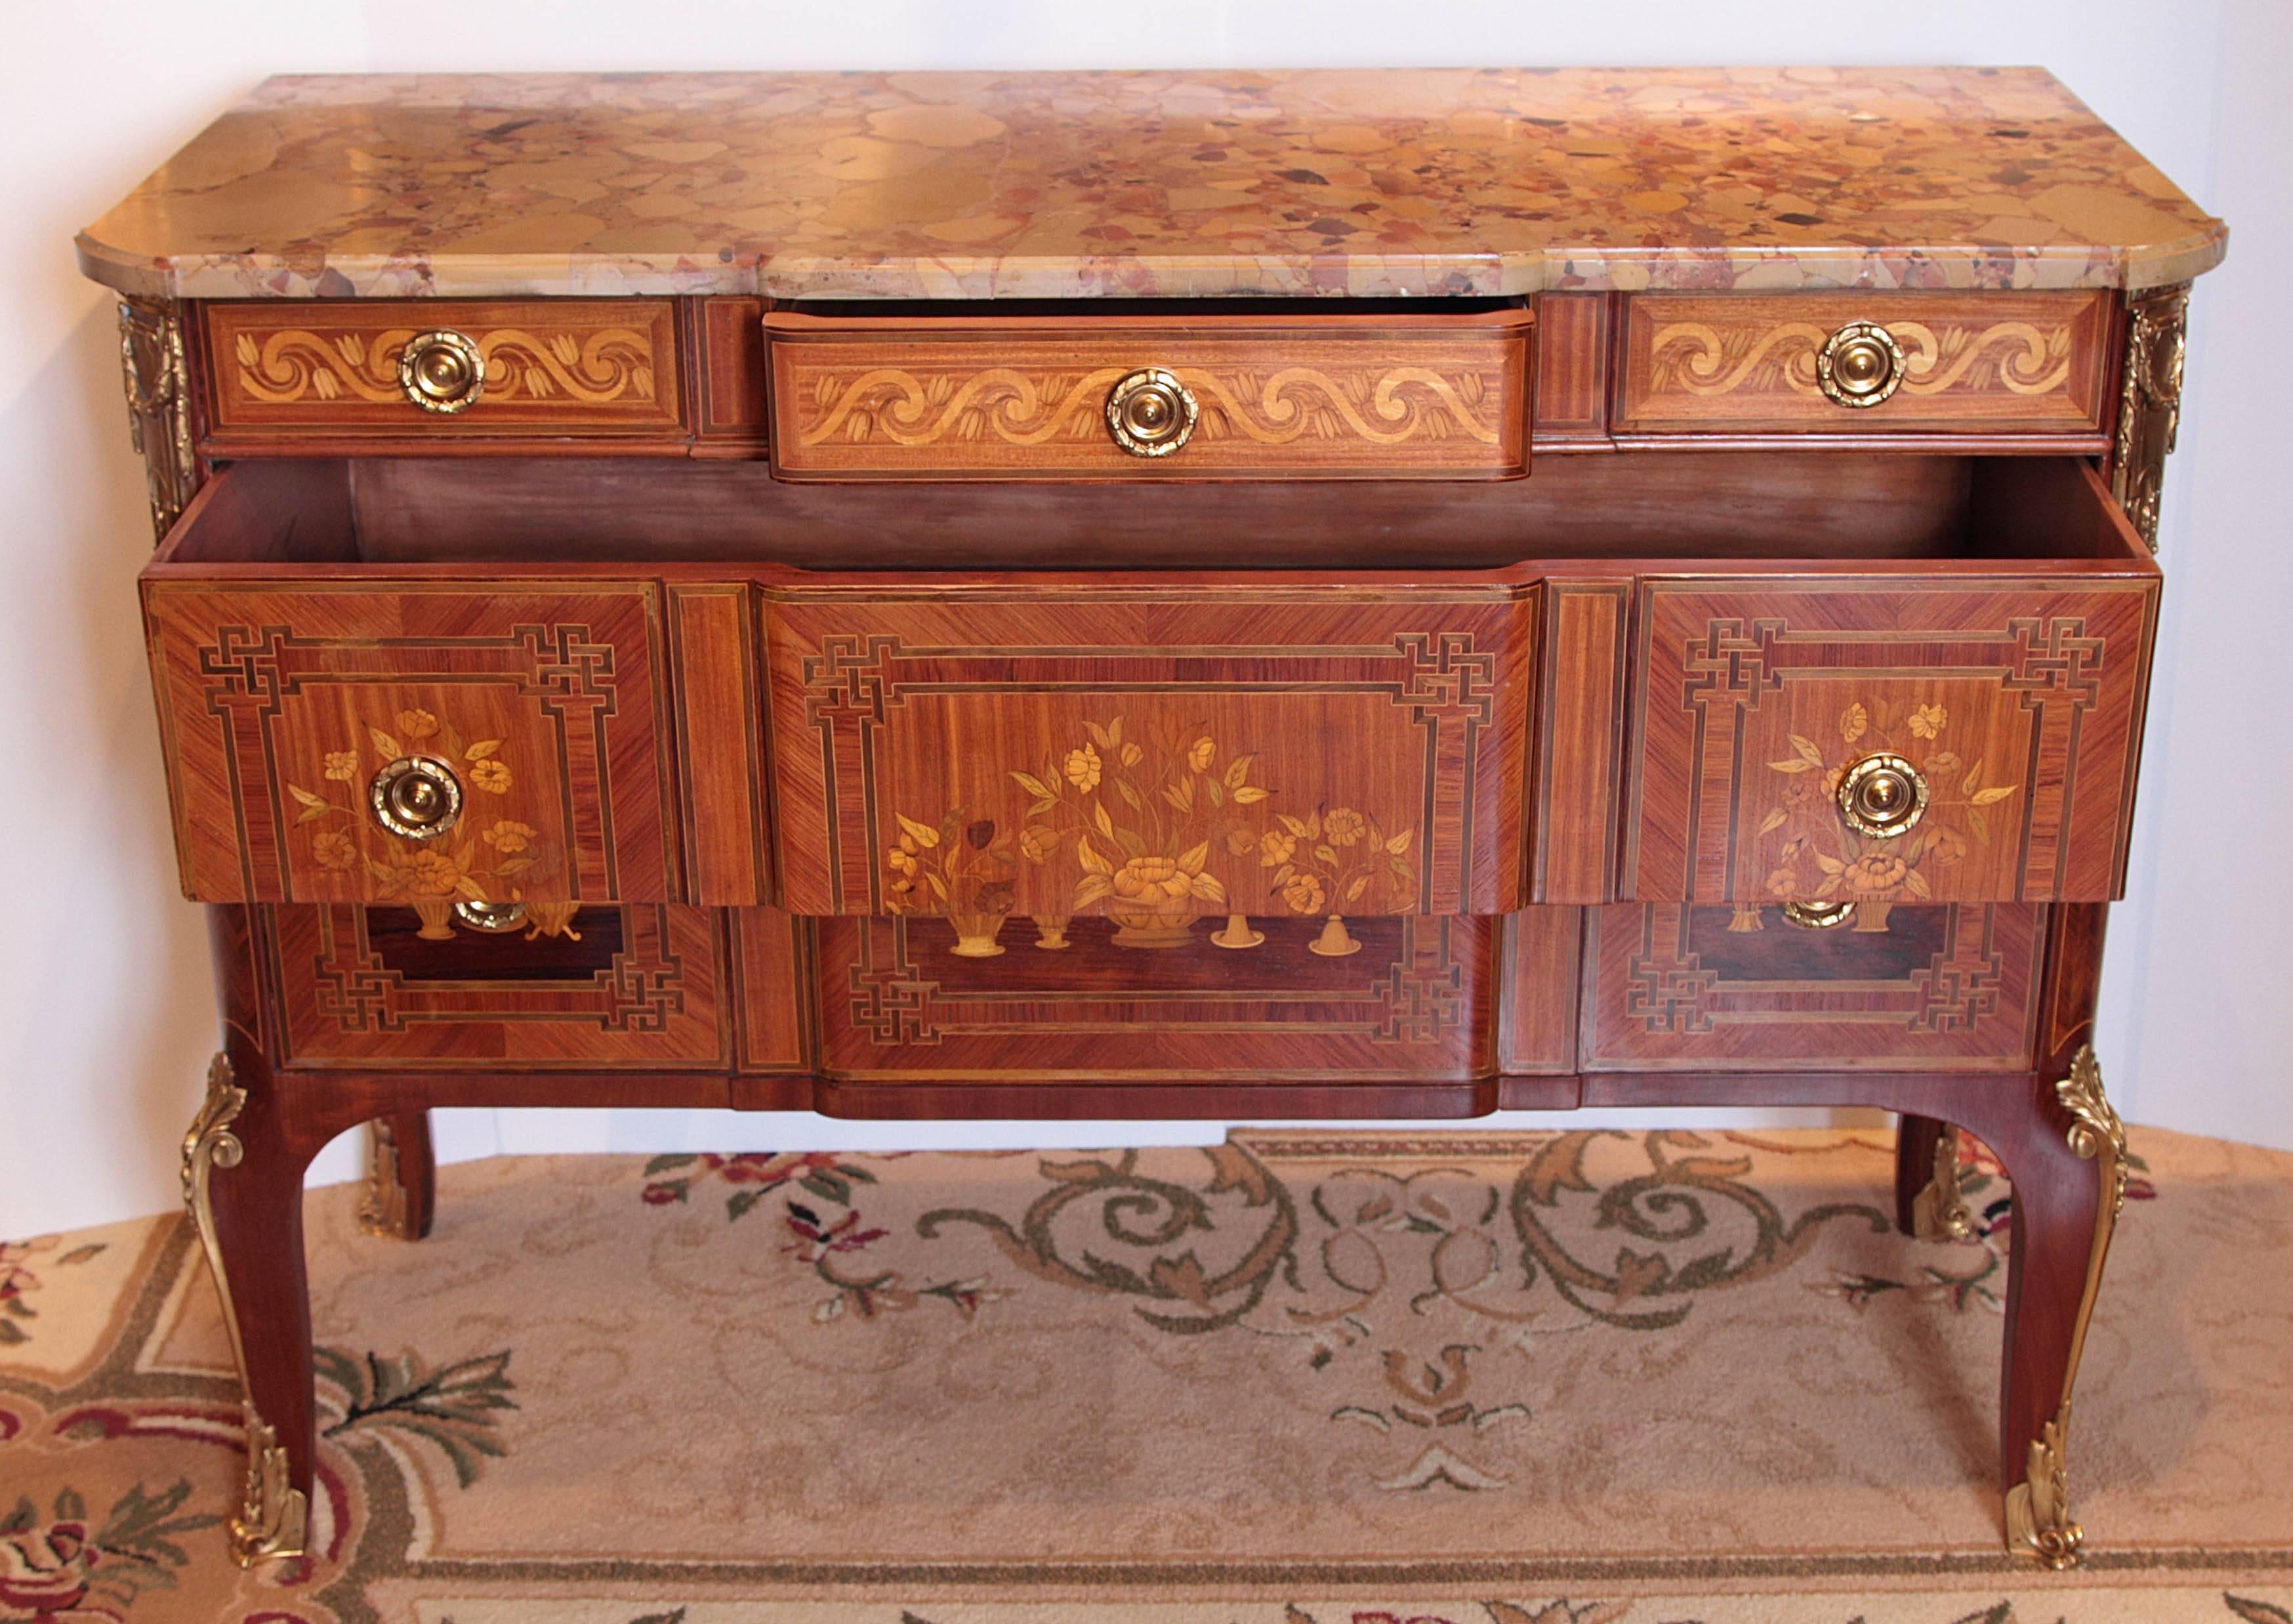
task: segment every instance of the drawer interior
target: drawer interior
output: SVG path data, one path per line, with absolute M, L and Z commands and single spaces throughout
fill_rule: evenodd
M 803 485 L 777 482 L 757 463 L 593 458 L 263 459 L 229 465 L 172 536 L 162 562 L 384 564 L 733 564 L 851 570 L 994 569 L 1495 568 L 1544 560 L 2127 560 L 2140 546 L 2080 458 L 1685 451 L 1546 459 L 1528 480 L 1482 484 L 1302 482 L 1277 484 Z

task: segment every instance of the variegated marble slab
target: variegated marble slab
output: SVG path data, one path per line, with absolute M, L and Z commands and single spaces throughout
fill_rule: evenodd
M 2046 72 L 2029 68 L 1247 72 L 401 76 L 275 77 L 223 116 L 78 240 L 86 273 L 127 294 L 182 297 L 694 294 L 959 298 L 1278 295 L 1513 295 L 1561 288 L 2139 288 L 2185 279 L 2219 262 L 2226 232 Z

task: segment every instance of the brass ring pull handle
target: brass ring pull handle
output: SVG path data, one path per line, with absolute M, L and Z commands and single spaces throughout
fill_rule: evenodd
M 418 333 L 408 341 L 400 354 L 397 371 L 401 387 L 409 402 L 427 411 L 450 415 L 468 409 L 482 396 L 485 382 L 485 362 L 474 340 L 452 329 L 437 329 Z
M 1892 396 L 1903 379 L 1905 361 L 1902 351 L 1892 334 L 1880 324 L 1860 321 L 1848 322 L 1829 337 L 1817 356 L 1818 381 L 1823 394 L 1837 405 L 1859 409 L 1876 407 Z
M 1853 915 L 1855 905 L 1850 902 L 1786 902 L 1781 910 L 1785 922 L 1798 928 L 1817 930 L 1835 929 L 1846 923 Z
M 1884 752 L 1868 755 L 1851 764 L 1843 773 L 1835 797 L 1843 818 L 1854 832 L 1873 839 L 1892 839 L 1906 833 L 1923 818 L 1928 801 L 1928 785 L 1913 764 L 1900 756 Z
M 1198 406 L 1195 397 L 1173 373 L 1156 367 L 1130 371 L 1114 383 L 1106 399 L 1105 413 L 1109 433 L 1118 447 L 1137 457 L 1157 458 L 1173 454 L 1187 443 L 1198 422 Z
M 413 840 L 429 840 L 447 832 L 458 822 L 463 805 L 463 788 L 450 767 L 442 761 L 423 756 L 395 759 L 377 772 L 369 787 L 369 801 L 377 820 L 391 833 Z
M 505 934 L 522 929 L 526 922 L 527 910 L 523 902 L 498 903 L 462 900 L 454 905 L 453 916 L 457 923 L 473 931 L 492 934 Z

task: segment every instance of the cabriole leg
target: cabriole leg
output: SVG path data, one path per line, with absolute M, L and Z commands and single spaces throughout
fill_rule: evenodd
M 1957 1131 L 1949 1125 L 1931 1117 L 1906 1115 L 1900 1118 L 1897 1144 L 1895 1187 L 1898 1226 L 1904 1234 L 1924 1239 L 1963 1239 L 1973 1232 L 1973 1218 L 1962 1196 L 1957 1163 Z
M 201 1239 L 242 1385 L 247 1459 L 244 1492 L 229 1524 L 232 1552 L 242 1565 L 304 1555 L 315 1448 L 311 1336 L 302 1216 L 302 1184 L 312 1150 L 288 1130 L 271 1072 L 260 1045 L 249 909 L 214 905 L 207 910 L 226 1046 L 210 1064 L 206 1097 L 182 1142 L 182 1194 Z
M 410 1112 L 376 1119 L 368 1124 L 369 1159 L 367 1192 L 359 1211 L 360 1226 L 369 1235 L 415 1241 L 429 1236 L 434 1215 L 434 1159 L 427 1112 Z

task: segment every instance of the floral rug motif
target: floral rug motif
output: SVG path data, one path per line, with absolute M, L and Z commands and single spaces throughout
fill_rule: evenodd
M 1452 1132 L 1239 1132 L 1214 1146 L 1142 1150 L 500 1159 L 444 1170 L 436 1235 L 413 1246 L 360 1234 L 352 1189 L 314 1191 L 309 1205 L 321 1438 L 310 1558 L 240 1574 L 221 1534 L 241 1468 L 236 1388 L 198 1246 L 176 1217 L 0 1245 L 0 1624 L 229 1620 L 262 1624 L 2113 1624 L 2179 1619 L 2293 1624 L 2293 1157 L 2151 1132 L 2087 1355 L 2071 1449 L 2072 1486 L 2095 1554 L 2086 1572 L 2055 1579 L 2009 1565 L 1998 1549 L 1994 1393 L 2012 1199 L 2001 1171 L 1979 1145 L 1961 1152 L 1977 1232 L 1964 1243 L 1913 1243 L 1892 1232 L 1889 1134 Z

